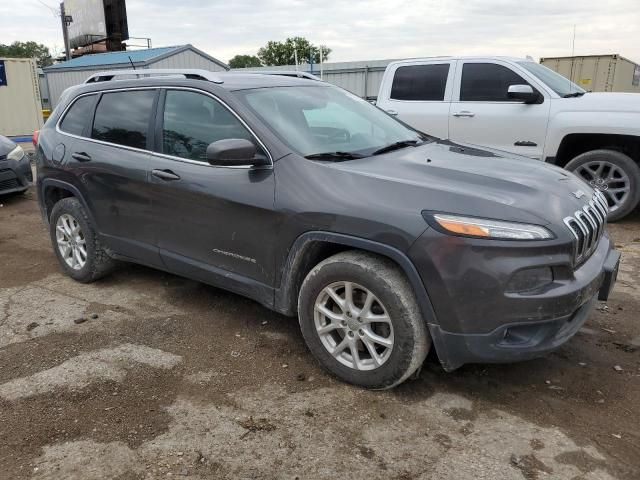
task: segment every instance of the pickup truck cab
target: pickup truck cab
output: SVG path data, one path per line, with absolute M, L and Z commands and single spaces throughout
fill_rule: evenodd
M 550 69 L 530 60 L 506 57 L 433 57 L 399 61 L 389 64 L 384 74 L 377 101 L 379 107 L 420 131 L 442 138 L 488 147 L 552 163 L 575 172 L 593 187 L 603 192 L 609 204 L 609 221 L 618 220 L 634 210 L 640 199 L 640 95 L 624 93 L 590 93 Z

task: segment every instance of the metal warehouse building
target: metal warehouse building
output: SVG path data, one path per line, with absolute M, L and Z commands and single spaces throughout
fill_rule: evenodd
M 203 69 L 211 71 L 224 71 L 230 69 L 225 63 L 199 50 L 188 43 L 187 45 L 126 51 L 87 55 L 44 68 L 51 106 L 55 107 L 63 91 L 68 87 L 83 83 L 92 73 L 113 69 L 130 69 L 133 65 L 136 69 L 161 68 L 186 68 Z
M 386 66 L 394 60 L 372 60 L 370 61 L 342 62 L 324 63 L 322 66 L 322 76 L 323 80 L 343 88 L 363 98 L 373 98 L 377 97 L 379 88 Z M 233 71 L 240 73 L 244 71 L 262 71 L 287 70 L 292 71 L 297 69 L 295 65 L 282 66 L 256 67 L 242 69 L 234 69 Z M 320 76 L 320 65 L 303 64 L 298 66 L 297 70 Z

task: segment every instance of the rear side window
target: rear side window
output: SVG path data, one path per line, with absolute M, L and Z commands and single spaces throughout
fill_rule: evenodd
M 199 161 L 206 162 L 206 150 L 209 144 L 219 140 L 228 139 L 246 139 L 254 142 L 252 135 L 232 113 L 219 102 L 208 96 L 194 92 L 175 90 L 167 90 L 163 118 L 162 143 L 163 153 L 182 158 Z
M 460 96 L 460 101 L 489 101 L 493 102 L 508 101 L 514 101 L 508 97 L 507 93 L 509 85 L 528 85 L 528 82 L 510 69 L 501 65 L 486 63 L 467 63 L 463 65 Z
M 399 67 L 396 71 L 393 81 L 391 92 L 391 99 L 402 100 L 425 101 L 443 101 L 444 97 L 450 64 L 436 64 L 434 65 L 420 65 Z
M 121 145 L 143 149 L 147 149 L 147 139 L 156 91 L 152 90 L 131 91 L 107 93 L 103 94 L 97 106 L 92 132 L 92 138 Z
M 82 135 L 86 127 L 90 124 L 96 97 L 96 95 L 82 96 L 74 102 L 64 117 L 60 125 L 60 129 L 64 132 L 76 135 Z

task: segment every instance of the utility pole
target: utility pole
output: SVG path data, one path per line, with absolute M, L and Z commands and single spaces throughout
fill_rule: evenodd
M 67 61 L 71 59 L 71 55 L 70 51 L 68 33 L 68 27 L 72 22 L 73 20 L 71 16 L 67 16 L 65 10 L 64 2 L 60 2 L 60 13 L 62 25 L 66 59 Z

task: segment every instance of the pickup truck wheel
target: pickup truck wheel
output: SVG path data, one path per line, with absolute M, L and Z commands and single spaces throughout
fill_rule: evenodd
M 576 157 L 567 164 L 565 168 L 577 174 L 590 184 L 593 188 L 601 191 L 607 199 L 609 206 L 608 220 L 612 222 L 617 221 L 633 211 L 640 200 L 640 167 L 628 156 L 615 150 L 601 149 L 584 153 Z
M 421 366 L 430 348 L 431 341 L 412 288 L 404 275 L 394 263 L 385 258 L 358 251 L 350 251 L 335 255 L 317 265 L 308 275 L 302 285 L 299 296 L 299 319 L 302 332 L 308 347 L 324 368 L 346 382 L 372 389 L 385 389 L 394 387 L 408 378 Z
M 67 275 L 80 282 L 89 283 L 94 281 L 109 273 L 114 267 L 116 263 L 107 253 L 100 243 L 85 211 L 78 199 L 70 197 L 61 200 L 53 207 L 49 223 L 51 241 L 60 264 Z

